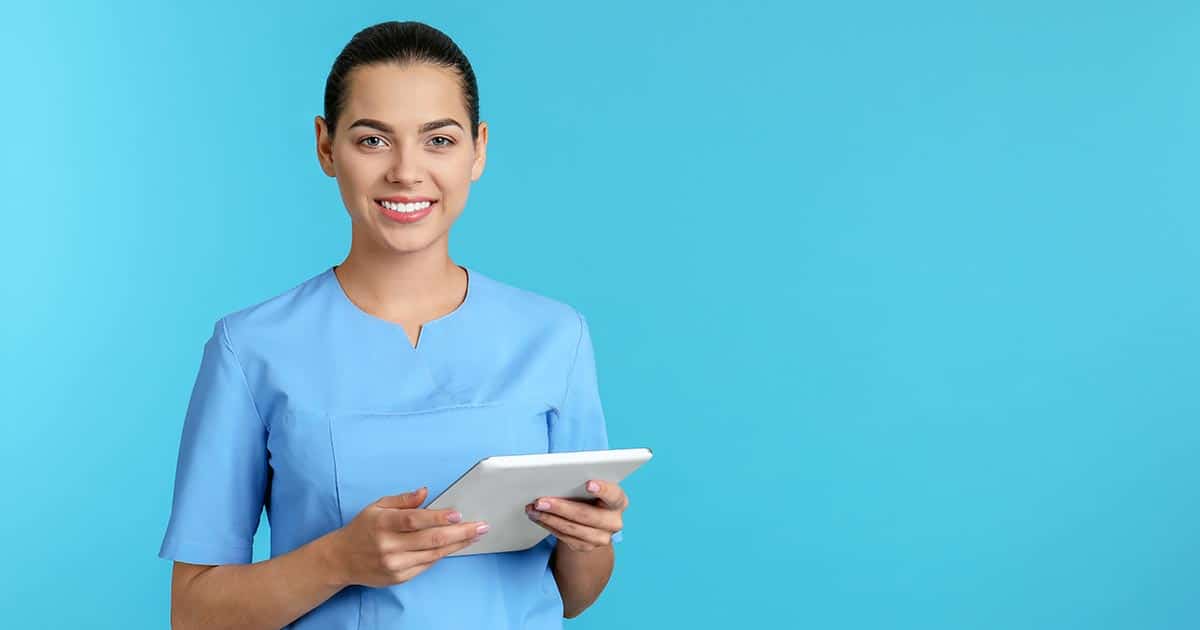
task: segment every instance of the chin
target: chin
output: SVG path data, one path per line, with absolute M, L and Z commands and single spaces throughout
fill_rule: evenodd
M 442 233 L 440 232 L 435 233 L 433 229 L 423 230 L 411 229 L 410 233 L 405 234 L 387 233 L 381 235 L 380 240 L 385 247 L 397 253 L 406 253 L 424 250 L 438 241 Z

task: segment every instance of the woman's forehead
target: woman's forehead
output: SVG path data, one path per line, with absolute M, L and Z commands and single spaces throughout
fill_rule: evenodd
M 352 73 L 345 110 L 347 125 L 360 118 L 369 118 L 383 121 L 400 130 L 413 129 L 430 120 L 451 117 L 468 126 L 461 87 L 452 71 L 428 64 L 414 64 L 403 67 L 390 63 L 357 68 Z

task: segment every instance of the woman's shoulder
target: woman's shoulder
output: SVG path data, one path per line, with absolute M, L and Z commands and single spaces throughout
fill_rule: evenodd
M 489 317 L 507 320 L 507 323 L 522 327 L 532 326 L 543 329 L 548 327 L 572 330 L 577 330 L 583 316 L 576 307 L 564 300 L 507 282 L 471 268 L 472 280 L 476 285 L 472 290 L 478 289 L 480 294 L 476 296 Z
M 332 266 L 323 270 L 278 293 L 254 303 L 224 314 L 216 321 L 215 329 L 223 329 L 228 341 L 261 338 L 277 332 L 288 330 L 314 318 L 314 311 L 319 311 L 327 279 L 332 272 Z

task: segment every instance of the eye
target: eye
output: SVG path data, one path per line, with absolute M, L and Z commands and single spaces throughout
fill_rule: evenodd
M 455 144 L 453 140 L 445 136 L 436 136 L 430 141 L 441 139 L 448 141 L 442 144 L 435 144 L 435 146 L 446 147 Z
M 375 135 L 371 135 L 364 138 L 358 141 L 358 144 L 361 145 L 368 140 L 372 139 L 383 140 L 380 136 Z M 380 144 L 368 144 L 369 147 L 374 148 L 384 146 Z

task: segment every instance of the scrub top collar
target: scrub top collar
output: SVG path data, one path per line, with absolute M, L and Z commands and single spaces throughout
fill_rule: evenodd
M 404 345 L 414 352 L 418 351 L 425 345 L 430 328 L 455 319 L 461 319 L 468 310 L 472 308 L 477 298 L 473 299 L 478 290 L 479 274 L 464 265 L 457 265 L 467 273 L 467 286 L 463 302 L 450 312 L 422 324 L 418 337 L 416 346 L 406 342 Z M 334 271 L 337 265 L 332 265 L 324 273 L 326 286 L 333 292 L 338 303 L 368 320 L 386 327 L 400 333 L 407 339 L 407 334 L 400 325 L 368 313 L 349 299 Z

